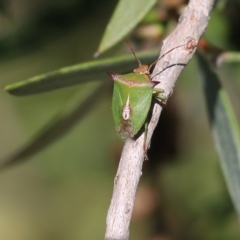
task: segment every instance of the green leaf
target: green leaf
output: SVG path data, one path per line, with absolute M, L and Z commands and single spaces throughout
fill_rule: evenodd
M 220 157 L 221 166 L 228 188 L 231 197 L 239 218 L 240 220 L 240 136 L 239 129 L 232 107 L 227 94 L 222 87 L 217 75 L 210 67 L 208 62 L 204 58 L 203 56 L 198 53 L 198 58 L 201 75 L 202 80 L 204 85 L 204 90 L 209 119 L 214 140 L 216 148 Z
M 94 54 L 97 56 L 110 48 L 123 39 L 129 32 L 133 30 L 136 26 L 145 16 L 152 7 L 156 4 L 156 0 L 120 0 L 110 20 L 104 33 L 98 51 Z
M 4 90 L 14 95 L 21 96 L 39 93 L 45 92 L 61 88 L 96 80 L 106 79 L 107 81 L 111 81 L 106 72 L 110 71 L 115 72 L 127 72 L 132 71 L 138 65 L 133 55 L 124 55 L 124 56 L 106 59 L 88 62 L 64 68 L 44 74 L 16 83 L 5 86 Z M 155 50 L 154 51 L 150 51 L 139 53 L 138 56 L 144 64 L 145 61 L 147 63 L 152 62 L 157 59 L 159 52 Z
M 106 82 L 101 84 L 89 94 L 85 100 L 79 99 L 81 100 L 72 99 L 74 100 L 74 104 L 68 104 L 63 108 L 61 112 L 45 125 L 28 144 L 24 146 L 16 153 L 6 159 L 2 159 L 0 162 L 0 169 L 3 169 L 16 163 L 19 163 L 26 160 L 30 157 L 38 153 L 43 150 L 50 145 L 61 138 L 86 116 L 101 99 L 105 95 L 106 89 L 110 84 Z M 75 105 L 71 107 L 70 105 Z
M 223 52 L 217 56 L 216 63 L 217 66 L 219 66 L 223 64 L 230 63 L 239 63 L 240 61 L 240 54 L 239 52 L 235 52 L 225 51 L 227 52 Z

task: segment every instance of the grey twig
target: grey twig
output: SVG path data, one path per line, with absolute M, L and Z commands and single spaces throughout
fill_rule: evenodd
M 183 47 L 175 49 L 158 61 L 153 72 L 154 80 L 160 82 L 157 87 L 164 89 L 166 97 L 168 97 L 172 94 L 175 83 L 177 79 L 184 67 L 190 60 L 196 48 L 196 45 L 206 28 L 208 23 L 210 13 L 214 3 L 214 0 L 190 0 L 190 1 L 184 12 L 179 19 L 179 23 L 173 32 L 163 41 L 162 54 L 179 45 L 183 45 Z M 142 166 L 144 159 L 143 143 L 144 139 L 143 134 L 135 141 L 130 138 L 126 140 L 122 153 L 117 173 L 115 178 L 113 194 L 108 212 L 107 221 L 107 226 L 105 240 L 127 240 L 129 237 L 129 229 L 130 221 L 134 205 L 135 195 L 137 187 L 142 171 Z M 152 117 L 148 127 L 147 146 L 150 146 L 150 141 L 155 128 L 163 108 L 158 104 L 154 104 Z M 157 73 L 166 68 L 167 69 L 160 74 Z M 177 64 L 176 66 L 170 67 L 168 66 Z

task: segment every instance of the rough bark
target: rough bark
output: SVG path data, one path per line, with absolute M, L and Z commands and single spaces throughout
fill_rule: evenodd
M 164 89 L 165 94 L 168 98 L 172 94 L 175 83 L 178 77 L 191 58 L 196 49 L 196 45 L 206 28 L 209 20 L 209 16 L 214 3 L 214 0 L 191 0 L 179 20 L 178 24 L 173 32 L 164 40 L 161 55 L 167 52 L 171 49 L 179 45 L 184 45 L 176 49 L 175 49 L 158 61 L 153 72 L 152 77 L 155 76 L 153 80 L 161 82 L 156 87 Z M 144 159 L 143 143 L 144 139 L 144 134 L 142 134 L 136 141 L 130 138 L 126 140 L 122 153 L 116 176 L 114 182 L 114 188 L 110 206 L 108 211 L 107 222 L 107 226 L 105 238 L 107 240 L 127 240 L 129 237 L 129 227 L 134 205 L 135 195 L 139 180 L 142 173 L 142 166 Z M 162 107 L 156 103 L 153 108 L 152 117 L 148 127 L 147 146 L 150 146 L 150 142 L 152 135 L 162 111 Z M 160 72 L 162 74 L 156 74 Z

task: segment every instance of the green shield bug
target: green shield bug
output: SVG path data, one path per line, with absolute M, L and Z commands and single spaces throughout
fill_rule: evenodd
M 165 97 L 163 94 L 163 90 L 159 88 L 153 88 L 160 82 L 152 81 L 150 75 L 150 71 L 154 64 L 168 53 L 174 49 L 183 46 L 183 45 L 175 47 L 164 54 L 158 59 L 150 65 L 143 65 L 137 57 L 133 49 L 130 44 L 126 41 L 134 56 L 138 62 L 139 66 L 131 73 L 123 75 L 108 72 L 108 75 L 113 79 L 114 83 L 113 95 L 112 102 L 112 109 L 115 126 L 116 130 L 123 139 L 125 139 L 129 137 L 134 138 L 144 126 L 145 128 L 145 138 L 143 147 L 146 155 L 146 147 L 147 123 L 147 119 L 150 109 L 152 102 L 153 97 L 163 102 L 167 99 Z

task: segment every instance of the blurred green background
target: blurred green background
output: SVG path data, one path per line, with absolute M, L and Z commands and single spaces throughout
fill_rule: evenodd
M 106 93 L 99 103 L 85 117 L 60 139 L 36 155 L 19 164 L 11 166 L 0 173 L 0 239 L 23 240 L 51 240 L 104 239 L 105 219 L 112 192 L 114 178 L 123 143 L 116 134 L 111 113 L 111 91 L 106 88 Z M 175 87 L 175 91 L 161 119 L 149 153 L 150 161 L 145 162 L 140 185 L 137 194 L 136 203 L 131 226 L 130 239 L 170 240 L 174 239 L 195 240 L 208 239 L 213 240 L 240 239 L 239 224 L 224 182 L 207 120 L 203 97 L 195 60 L 194 58 L 184 71 Z M 107 23 L 118 1 L 76 0 L 30 0 L 6 1 L 0 0 L 0 82 L 2 86 L 66 66 L 91 60 L 97 48 Z M 0 95 L 1 122 L 0 127 L 0 160 L 3 161 L 27 144 L 36 134 L 43 127 L 60 112 L 65 105 L 73 105 L 80 96 L 84 100 L 99 83 L 95 82 L 42 94 L 25 97 L 14 97 L 2 91 Z M 233 2 L 237 4 L 214 10 L 208 29 L 205 35 L 206 39 L 217 46 L 226 49 L 240 50 L 237 28 L 239 1 Z M 235 64 L 221 67 L 219 74 L 229 94 L 239 120 L 240 116 L 239 101 L 239 66 Z M 111 56 L 129 51 L 124 44 L 120 44 L 107 54 Z

